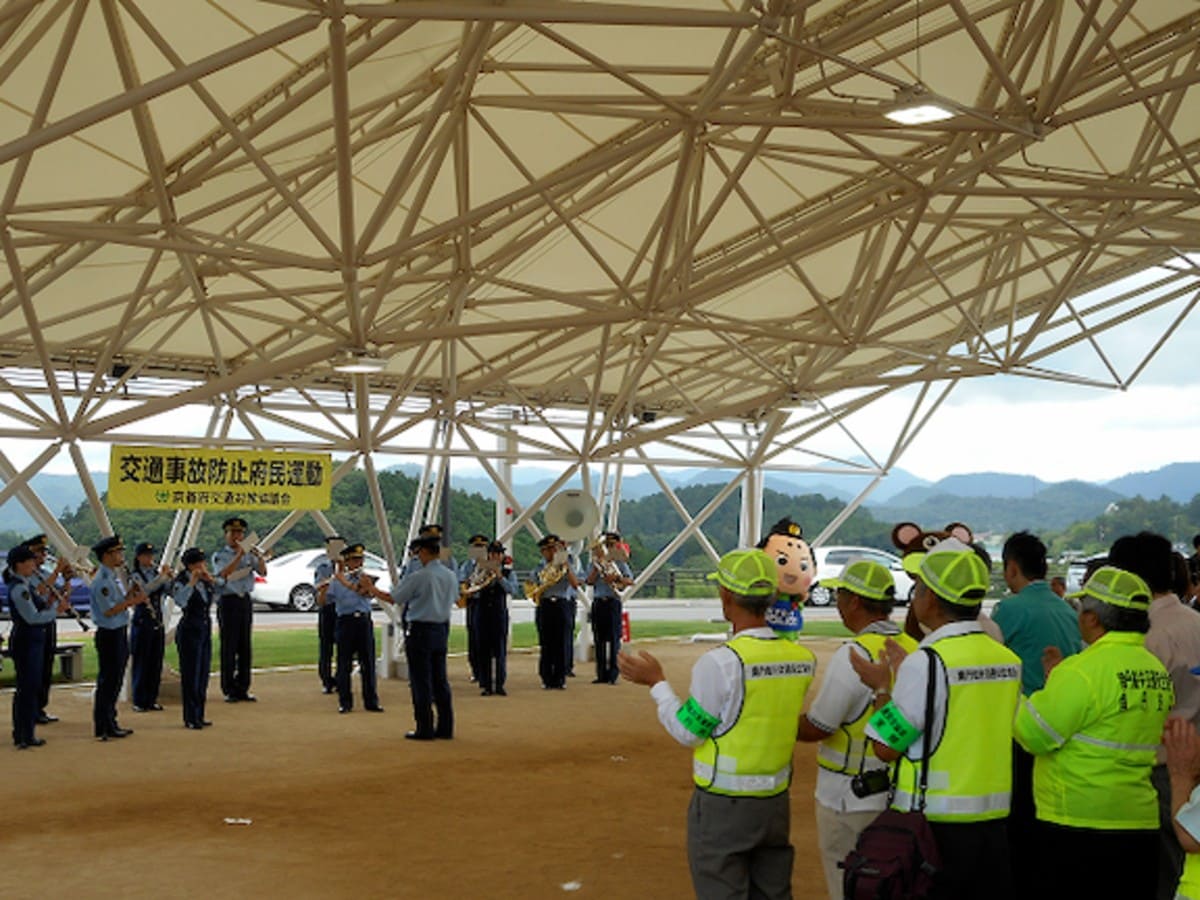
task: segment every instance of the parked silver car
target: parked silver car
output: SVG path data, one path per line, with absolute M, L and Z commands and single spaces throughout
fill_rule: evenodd
M 304 612 L 313 610 L 317 607 L 314 583 L 314 573 L 317 566 L 327 558 L 324 549 L 317 548 L 291 552 L 269 561 L 266 576 L 255 576 L 254 601 L 276 607 L 285 607 Z M 391 581 L 384 559 L 368 552 L 364 561 L 364 572 L 376 578 L 377 587 L 385 591 L 390 590 Z
M 821 584 L 821 581 L 838 577 L 847 563 L 857 559 L 869 559 L 889 568 L 895 581 L 896 590 L 895 597 L 898 604 L 909 603 L 913 586 L 913 578 L 903 569 L 900 557 L 891 553 L 873 548 L 857 546 L 824 546 L 812 548 L 816 564 L 817 580 L 810 589 L 809 603 L 816 606 L 828 606 L 834 602 L 834 592 Z

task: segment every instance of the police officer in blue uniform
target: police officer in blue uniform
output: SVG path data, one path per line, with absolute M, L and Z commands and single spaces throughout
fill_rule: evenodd
M 218 600 L 218 621 L 220 641 L 220 679 L 225 702 L 254 702 L 257 698 L 250 692 L 252 657 L 252 593 L 255 575 L 266 576 L 265 560 L 254 550 L 243 547 L 241 542 L 246 533 L 247 521 L 234 515 L 223 522 L 226 543 L 212 555 L 212 568 L 223 590 Z
M 573 597 L 580 583 L 562 540 L 556 534 L 547 534 L 537 543 L 544 559 L 533 570 L 534 581 L 540 584 L 545 570 L 550 566 L 561 567 L 564 571 L 541 595 L 535 616 L 540 646 L 539 673 L 544 689 L 564 689 L 568 671 L 566 649 L 569 642 L 567 601 Z
M 66 561 L 60 558 L 52 569 L 47 566 L 48 547 L 46 534 L 39 534 L 27 539 L 24 543 L 35 555 L 35 567 L 32 579 L 33 588 L 52 605 L 58 603 L 55 594 L 70 595 L 70 585 L 64 576 L 68 569 Z M 57 619 L 49 622 L 45 630 L 45 640 L 43 646 L 42 680 L 39 691 L 37 720 L 39 724 L 49 724 L 58 721 L 58 717 L 48 713 L 48 706 L 57 648 Z
M 204 551 L 194 547 L 185 551 L 181 558 L 184 569 L 173 583 L 172 599 L 183 613 L 176 627 L 175 638 L 179 659 L 183 718 L 185 727 L 196 731 L 213 724 L 205 718 L 206 699 L 212 658 L 211 637 L 211 607 L 221 590 L 218 580 L 208 570 Z
M 478 617 L 478 592 L 470 592 L 465 595 L 465 618 L 470 676 L 470 682 L 481 682 L 480 674 L 481 664 L 479 642 Z M 481 563 L 487 557 L 488 536 L 477 533 L 468 538 L 469 558 L 457 568 L 458 579 L 460 583 L 460 598 L 466 589 Z
M 8 588 L 8 602 L 12 617 L 12 629 L 9 637 L 10 648 L 16 671 L 16 689 L 12 701 L 13 743 L 19 749 L 42 746 L 46 741 L 35 736 L 41 693 L 45 643 L 49 626 L 60 612 L 64 611 L 69 601 L 65 594 L 57 605 L 50 605 L 34 588 L 36 558 L 32 549 L 23 544 L 11 549 L 7 556 L 8 568 L 3 575 Z
M 117 721 L 116 703 L 129 658 L 128 627 L 131 608 L 147 599 L 140 585 L 127 583 L 124 567 L 124 547 L 118 535 L 101 539 L 91 548 L 100 565 L 91 583 L 91 612 L 96 631 L 94 640 L 99 662 L 99 667 L 93 701 L 94 736 L 101 741 L 129 736 L 133 730 L 121 728 Z
M 590 616 L 595 647 L 596 677 L 592 683 L 617 684 L 620 675 L 617 664 L 622 628 L 622 603 L 619 591 L 633 583 L 632 571 L 624 560 L 615 558 L 622 541 L 619 532 L 609 531 L 601 535 L 605 550 L 604 563 L 593 558 L 585 581 L 594 588 Z
M 140 584 L 148 599 L 147 603 L 138 605 L 133 611 L 129 637 L 131 662 L 133 712 L 160 711 L 163 707 L 158 703 L 165 646 L 165 632 L 163 620 L 163 600 L 170 577 L 170 571 L 166 566 L 160 571 L 154 563 L 155 547 L 145 541 L 135 547 L 134 564 L 130 571 L 130 581 Z
M 508 596 L 518 593 L 518 586 L 503 544 L 493 541 L 488 544 L 486 565 L 497 574 L 476 594 L 479 665 L 479 682 L 482 696 L 496 695 L 505 696 L 507 642 L 509 626 Z
M 459 567 L 453 555 L 448 555 L 443 559 L 442 552 L 445 535 L 442 525 L 435 523 L 429 523 L 421 526 L 418 530 L 417 538 L 435 538 L 438 543 L 438 553 L 435 561 L 439 562 L 446 567 L 453 573 L 458 573 Z M 410 555 L 401 572 L 401 581 L 405 577 L 422 568 L 418 555 L 410 550 Z
M 375 650 L 374 626 L 372 621 L 370 598 L 374 595 L 387 602 L 391 602 L 390 595 L 373 589 L 373 579 L 362 571 L 366 548 L 360 543 L 346 545 L 342 553 L 342 567 L 334 573 L 332 580 L 318 590 L 318 602 L 325 606 L 333 606 L 336 611 L 337 673 L 337 686 L 339 698 L 339 713 L 349 713 L 353 707 L 353 696 L 351 684 L 351 671 L 354 658 L 358 659 L 361 679 L 364 709 L 373 712 L 383 712 L 376 689 Z
M 333 665 L 336 636 L 337 613 L 335 603 L 318 603 L 318 672 L 324 693 L 329 694 L 333 693 L 337 686 Z M 330 582 L 340 561 L 340 550 L 333 551 L 344 544 L 344 539 L 337 535 L 330 535 L 325 538 L 326 555 L 315 567 L 313 580 L 319 596 L 321 586 Z
M 417 537 L 410 544 L 410 550 L 416 552 L 420 567 L 393 587 L 390 599 L 405 609 L 404 619 L 407 623 L 405 646 L 416 728 L 404 736 L 412 740 L 452 739 L 454 731 L 452 696 L 446 669 L 451 610 L 458 596 L 459 587 L 455 572 L 439 562 L 441 546 L 439 537 Z M 382 600 L 384 593 L 371 585 L 372 592 Z

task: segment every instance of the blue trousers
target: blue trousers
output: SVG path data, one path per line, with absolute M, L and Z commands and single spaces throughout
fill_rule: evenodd
M 40 701 L 43 679 L 44 651 L 47 629 L 44 625 L 15 624 L 9 638 L 10 648 L 16 671 L 16 689 L 12 701 L 13 739 L 14 744 L 30 743 L 34 739 L 36 722 L 41 707 Z
M 132 703 L 141 708 L 152 708 L 157 702 L 160 689 L 165 646 L 164 628 L 149 614 L 139 608 L 130 628 L 129 640 L 130 644 L 132 691 Z
M 323 687 L 330 688 L 336 687 L 336 680 L 334 675 L 333 662 L 336 643 L 337 614 L 335 604 L 331 601 L 319 608 L 318 617 L 318 638 L 319 644 L 318 667 L 318 673 Z
M 105 628 L 97 627 L 94 641 L 99 661 L 99 668 L 94 695 L 93 712 L 94 734 L 98 737 L 112 734 L 118 727 L 116 705 L 129 657 L 129 645 L 126 625 L 118 628 Z
M 353 696 L 351 684 L 351 673 L 353 658 L 357 657 L 359 661 L 364 706 L 370 708 L 379 706 L 376 684 L 374 626 L 369 614 L 338 615 L 336 623 L 337 667 L 336 680 L 340 707 L 348 709 L 353 708 Z
M 449 623 L 410 622 L 405 647 L 416 728 L 418 735 L 452 738 L 454 729 L 454 722 L 451 691 L 447 675 L 446 662 L 448 645 Z M 438 712 L 435 724 L 434 708 Z
M 594 597 L 591 609 L 592 626 L 595 649 L 597 679 L 613 683 L 618 680 L 617 655 L 620 649 L 622 613 L 622 601 L 618 598 Z
M 183 718 L 185 724 L 199 725 L 204 722 L 207 691 L 211 667 L 212 653 L 211 620 L 206 616 L 202 619 L 182 619 L 176 629 L 175 639 L 179 656 Z

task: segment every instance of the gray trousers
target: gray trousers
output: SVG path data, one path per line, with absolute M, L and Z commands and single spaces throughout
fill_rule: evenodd
M 790 823 L 789 797 L 787 791 L 772 797 L 728 797 L 695 789 L 689 804 L 687 838 L 689 865 L 696 897 L 703 900 L 790 900 L 794 851 L 789 841 Z

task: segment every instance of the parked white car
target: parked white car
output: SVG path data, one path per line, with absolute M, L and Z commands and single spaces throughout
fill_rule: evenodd
M 903 568 L 901 558 L 891 553 L 873 548 L 854 546 L 824 546 L 812 549 L 816 563 L 817 580 L 810 589 L 809 603 L 816 606 L 829 606 L 835 601 L 834 592 L 821 584 L 821 581 L 838 577 L 847 563 L 857 559 L 869 559 L 887 567 L 891 572 L 895 581 L 896 591 L 895 596 L 897 604 L 909 603 L 913 586 L 913 579 Z
M 256 602 L 276 607 L 285 607 L 304 612 L 313 610 L 317 607 L 314 583 L 314 573 L 317 566 L 327 558 L 324 549 L 317 548 L 292 552 L 268 561 L 266 577 L 256 576 L 253 595 Z M 375 578 L 377 586 L 384 591 L 390 590 L 391 583 L 385 560 L 368 552 L 364 561 L 364 571 Z

